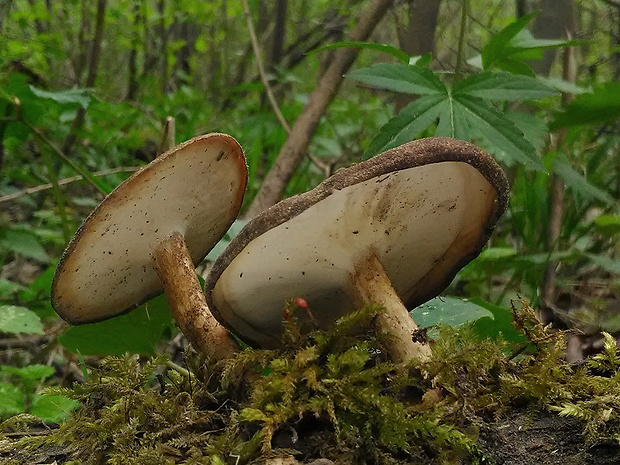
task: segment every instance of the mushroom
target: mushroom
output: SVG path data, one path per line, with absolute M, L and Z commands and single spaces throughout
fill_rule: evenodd
M 197 350 L 223 358 L 237 349 L 236 345 L 226 329 L 215 320 L 206 305 L 204 296 L 195 272 L 195 267 L 222 237 L 236 217 L 241 206 L 247 179 L 247 168 L 242 149 L 234 138 L 224 134 L 209 134 L 192 139 L 163 154 L 121 184 L 103 200 L 81 225 L 61 257 L 52 282 L 51 301 L 56 312 L 66 321 L 73 324 L 97 322 L 129 311 L 152 297 L 165 292 L 175 321 Z
M 312 309 L 314 318 L 323 328 L 346 313 L 371 303 L 385 307 L 376 320 L 378 332 L 386 335 L 386 348 L 393 361 L 404 364 L 418 355 L 424 356 L 428 349 L 424 342 L 414 340 L 418 328 L 407 310 L 434 297 L 446 288 L 459 269 L 479 254 L 507 203 L 508 183 L 502 170 L 488 154 L 470 143 L 448 138 L 429 138 L 407 143 L 354 166 L 341 170 L 309 192 L 282 201 L 250 221 L 215 262 L 205 285 L 207 302 L 215 317 L 244 340 L 262 347 L 278 346 L 282 329 L 282 308 L 285 301 L 295 297 L 303 297 Z

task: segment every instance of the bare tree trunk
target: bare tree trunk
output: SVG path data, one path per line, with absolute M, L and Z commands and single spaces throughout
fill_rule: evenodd
M 282 59 L 286 34 L 286 21 L 288 0 L 277 0 L 276 4 L 274 8 L 275 23 L 272 35 L 271 48 L 270 52 L 267 58 L 267 66 L 271 68 L 279 64 Z
M 138 90 L 137 67 L 137 61 L 138 47 L 140 42 L 138 28 L 142 20 L 141 16 L 142 8 L 141 9 L 142 0 L 134 0 L 132 4 L 132 12 L 134 16 L 131 44 L 131 48 L 128 59 L 128 78 L 127 93 L 124 100 L 132 101 L 135 100 Z
M 399 40 L 401 48 L 411 56 L 422 55 L 429 52 L 434 52 L 435 46 L 435 34 L 440 6 L 442 0 L 409 0 L 409 22 L 407 28 L 399 34 Z M 412 100 L 412 96 L 404 94 L 399 94 L 396 99 L 396 111 L 397 113 Z
M 297 167 L 302 160 L 320 119 L 335 96 L 343 80 L 343 76 L 356 59 L 359 49 L 351 48 L 338 49 L 333 60 L 321 78 L 311 96 L 308 103 L 292 128 L 289 136 L 262 184 L 254 200 L 247 211 L 247 216 L 252 217 L 278 202 Z M 350 35 L 349 40 L 356 41 L 366 40 L 392 4 L 394 0 L 375 0 L 360 16 L 359 22 Z
M 85 85 L 88 89 L 94 87 L 96 79 L 104 27 L 106 6 L 106 0 L 98 0 L 97 5 L 95 32 L 90 53 L 88 72 Z M 80 107 L 74 120 L 69 134 L 64 143 L 61 151 L 68 155 L 76 139 L 76 133 L 83 125 L 85 117 L 85 109 Z
M 158 12 L 160 16 L 159 31 L 161 42 L 161 47 L 160 54 L 162 58 L 161 67 L 161 90 L 163 94 L 167 93 L 169 76 L 168 75 L 168 68 L 169 64 L 168 55 L 168 33 L 165 22 L 165 0 L 159 0 L 158 5 Z
M 541 0 L 542 11 L 536 19 L 533 28 L 533 35 L 538 38 L 547 39 L 558 39 L 566 36 L 567 30 L 572 36 L 574 29 L 574 4 L 573 0 Z M 532 63 L 532 66 L 536 73 L 547 76 L 556 57 L 556 50 L 553 49 L 544 51 L 543 60 Z
M 515 8 L 516 12 L 516 18 L 520 18 L 524 16 L 528 13 L 527 2 L 527 0 L 516 0 Z

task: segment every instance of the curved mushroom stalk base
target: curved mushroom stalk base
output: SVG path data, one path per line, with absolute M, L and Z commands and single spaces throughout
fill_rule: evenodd
M 430 347 L 426 344 L 414 341 L 414 334 L 418 331 L 418 327 L 394 289 L 381 263 L 375 254 L 371 255 L 357 264 L 353 285 L 356 297 L 362 305 L 375 304 L 384 307 L 384 311 L 379 314 L 377 318 L 378 333 L 386 335 L 386 347 L 392 360 L 396 363 L 407 363 L 415 358 L 424 359 L 430 356 Z
M 194 266 L 183 236 L 177 232 L 157 246 L 153 253 L 154 267 L 160 278 L 174 318 L 181 330 L 187 337 L 196 350 L 206 355 L 222 359 L 230 357 L 239 350 L 230 334 L 212 315 L 205 301 L 204 295 L 196 275 Z

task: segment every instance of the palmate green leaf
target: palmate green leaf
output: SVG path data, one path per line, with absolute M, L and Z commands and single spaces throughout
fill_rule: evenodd
M 467 120 L 467 114 L 464 108 L 450 95 L 443 106 L 438 125 L 435 132 L 435 136 L 444 137 L 450 137 L 465 140 L 471 140 L 471 135 L 469 129 L 469 124 Z
M 540 119 L 534 115 L 520 112 L 507 112 L 503 114 L 518 127 L 524 136 L 534 147 L 538 152 L 542 151 L 546 144 L 549 132 L 546 124 Z
M 481 72 L 483 73 L 474 74 L 459 82 L 453 87 L 452 94 L 456 97 L 459 95 L 467 95 L 481 98 L 487 100 L 506 101 L 517 100 L 528 100 L 557 95 L 557 91 L 551 88 L 534 78 L 527 76 L 505 73 L 501 73 Z
M 395 117 L 390 120 L 381 128 L 379 133 L 371 142 L 369 147 L 364 156 L 365 158 L 369 158 L 381 152 L 397 146 L 408 141 L 413 139 L 425 129 L 432 125 L 443 112 L 446 111 L 445 102 L 445 96 L 441 95 L 428 95 L 418 99 L 408 105 Z
M 522 132 L 507 118 L 490 104 L 479 98 L 462 94 L 455 97 L 455 102 L 463 106 L 470 127 L 475 128 L 487 142 L 497 150 L 503 152 L 514 161 L 537 171 L 546 172 L 544 166 L 538 157 L 532 144 L 526 140 Z
M 613 122 L 620 119 L 620 82 L 610 82 L 603 85 L 595 87 L 593 92 L 580 95 L 569 103 L 565 111 L 556 113 L 554 119 L 550 125 L 550 129 L 554 130 L 565 127 L 569 127 L 590 124 L 597 124 L 609 122 Z
M 486 70 L 496 68 L 518 74 L 534 76 L 534 71 L 525 63 L 528 61 L 541 59 L 544 50 L 571 46 L 580 44 L 580 41 L 570 40 L 538 39 L 533 37 L 526 27 L 540 13 L 536 11 L 522 17 L 507 26 L 491 38 L 482 50 L 481 57 L 482 66 Z
M 575 194 L 580 195 L 590 200 L 595 199 L 612 206 L 616 203 L 612 195 L 597 187 L 590 183 L 583 174 L 580 173 L 572 167 L 566 155 L 562 153 L 558 153 L 553 162 L 553 170 L 555 174 L 562 179 L 567 187 L 572 190 Z
M 448 91 L 437 75 L 427 68 L 416 66 L 411 66 L 398 63 L 394 64 L 386 63 L 380 63 L 368 68 L 360 69 L 347 74 L 347 77 L 353 80 L 384 89 L 396 92 L 403 93 L 421 95 L 446 94 Z
M 507 56 L 506 50 L 509 46 L 510 43 L 520 31 L 524 30 L 527 26 L 540 12 L 535 11 L 518 19 L 493 36 L 484 47 L 481 54 L 482 58 L 482 62 L 484 69 L 490 69 L 494 64 Z

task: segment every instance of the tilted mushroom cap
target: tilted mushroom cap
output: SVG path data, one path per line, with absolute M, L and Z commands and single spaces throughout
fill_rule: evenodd
M 163 285 L 154 268 L 152 254 L 157 245 L 175 233 L 183 235 L 193 263 L 199 263 L 224 234 L 237 215 L 240 208 L 247 180 L 247 171 L 243 152 L 236 140 L 226 134 L 210 134 L 189 140 L 161 156 L 125 181 L 109 194 L 84 222 L 63 254 L 52 283 L 52 304 L 59 315 L 68 322 L 78 324 L 99 321 L 127 311 L 163 291 Z
M 352 167 L 341 170 L 311 191 L 282 201 L 249 222 L 214 264 L 206 284 L 207 303 L 216 318 L 243 339 L 264 347 L 277 346 L 282 328 L 282 313 L 284 302 L 292 297 L 303 297 L 308 303 L 315 319 L 324 326 L 364 303 L 359 298 L 356 281 L 369 263 L 369 256 L 377 258 L 399 297 L 411 309 L 443 291 L 460 268 L 478 255 L 506 206 L 508 186 L 504 173 L 489 155 L 472 144 L 448 138 L 429 138 L 405 144 Z

